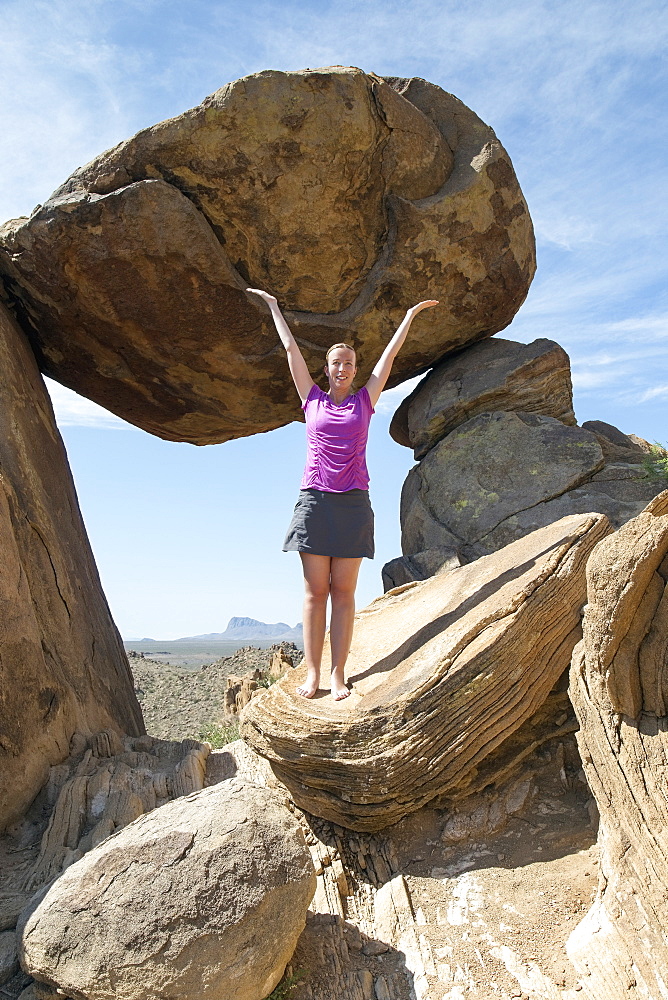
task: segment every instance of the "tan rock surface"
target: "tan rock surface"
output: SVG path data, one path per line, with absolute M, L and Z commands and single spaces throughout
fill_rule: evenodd
M 247 284 L 262 286 L 278 295 L 314 373 L 322 370 L 324 347 L 344 339 L 358 348 L 361 380 L 366 378 L 408 305 L 423 298 L 440 298 L 442 307 L 421 317 L 394 367 L 393 385 L 431 365 L 450 350 L 487 337 L 508 325 L 526 295 L 536 265 L 531 221 L 508 156 L 491 129 L 451 95 L 420 79 L 384 81 L 354 68 L 334 67 L 293 73 L 265 72 L 231 83 L 185 114 L 143 131 L 80 169 L 28 220 L 14 220 L 0 237 L 0 271 L 46 373 L 141 427 L 166 438 L 204 444 L 267 430 L 300 417 L 284 357 L 263 305 L 243 292 Z
M 51 885 L 44 896 L 36 896 L 19 924 L 22 965 L 29 973 L 69 994 L 93 1000 L 143 1000 L 148 996 L 176 996 L 204 1000 L 258 1000 L 267 996 L 279 981 L 297 943 L 317 881 L 301 830 L 279 795 L 235 778 L 178 799 L 140 818 L 92 850 Z
M 301 807 L 353 830 L 381 829 L 436 798 L 468 783 L 485 758 L 536 712 L 567 665 L 579 632 L 580 611 L 585 595 L 585 563 L 594 545 L 610 530 L 606 519 L 596 515 L 583 515 L 552 524 L 475 563 L 387 593 L 357 615 L 347 672 L 353 694 L 338 704 L 325 695 L 306 702 L 295 691 L 304 678 L 302 667 L 251 700 L 243 714 L 241 734 L 257 752 L 268 758 Z
M 421 459 L 439 441 L 458 426 L 479 413 L 506 410 L 537 413 L 555 418 L 569 425 L 575 424 L 569 358 L 565 351 L 553 341 L 541 338 L 527 345 L 498 338 L 494 338 L 471 346 L 444 361 L 425 377 L 397 409 L 390 426 L 390 433 L 397 442 L 414 449 L 415 459 Z
M 569 941 L 569 956 L 580 972 L 587 997 L 611 1000 L 664 997 L 668 992 L 666 936 L 668 931 L 668 786 L 666 781 L 668 678 L 668 490 L 649 504 L 645 511 L 602 542 L 593 553 L 587 569 L 587 605 L 583 625 L 583 639 L 574 652 L 571 674 L 571 697 L 580 722 L 578 738 L 584 769 L 600 811 L 601 876 L 597 900 Z
M 84 528 L 64 448 L 54 420 L 52 407 L 28 344 L 12 318 L 0 302 L 0 536 L 3 542 L 0 569 L 0 660 L 2 664 L 0 758 L 0 830 L 22 815 L 48 776 L 49 766 L 66 758 L 71 737 L 76 730 L 92 732 L 106 728 L 137 735 L 144 730 L 123 645 L 110 615 Z

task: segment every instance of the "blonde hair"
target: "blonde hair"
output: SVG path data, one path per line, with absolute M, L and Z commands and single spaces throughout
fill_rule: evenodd
M 337 349 L 346 349 L 352 351 L 356 358 L 356 352 L 354 348 L 349 345 L 345 343 L 337 343 L 329 347 L 326 353 L 326 359 L 327 361 L 331 352 Z

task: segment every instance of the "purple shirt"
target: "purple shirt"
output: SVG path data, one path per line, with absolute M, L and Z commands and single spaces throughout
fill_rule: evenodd
M 342 404 L 337 406 L 315 383 L 302 407 L 305 413 L 307 433 L 307 455 L 301 489 L 311 488 L 337 493 L 355 489 L 368 490 L 369 478 L 365 455 L 369 423 L 374 411 L 366 386 L 348 396 Z

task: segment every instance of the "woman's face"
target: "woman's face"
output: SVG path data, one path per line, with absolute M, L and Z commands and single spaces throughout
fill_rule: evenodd
M 330 353 L 324 370 L 329 380 L 330 387 L 339 390 L 350 390 L 357 370 L 355 352 L 348 348 L 337 348 Z

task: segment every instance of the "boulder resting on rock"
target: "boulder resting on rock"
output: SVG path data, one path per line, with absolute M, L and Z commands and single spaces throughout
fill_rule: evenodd
M 389 432 L 397 443 L 413 448 L 416 460 L 423 458 L 431 448 L 456 427 L 480 413 L 507 410 L 537 413 L 555 418 L 569 425 L 575 424 L 569 357 L 556 342 L 541 338 L 527 345 L 495 337 L 474 345 L 446 359 L 433 369 L 400 404 L 392 419 Z
M 315 890 L 316 877 L 301 828 L 280 797 L 266 789 L 233 779 L 173 801 L 143 816 L 90 851 L 32 901 L 18 924 L 22 968 L 70 996 L 96 1000 L 143 1000 L 147 997 L 179 997 L 183 1000 L 262 1000 L 276 987 L 304 927 L 307 908 Z
M 244 293 L 247 285 L 263 287 L 278 297 L 314 375 L 322 372 L 325 349 L 334 342 L 347 341 L 357 348 L 361 382 L 366 379 L 408 306 L 424 298 L 440 298 L 440 308 L 420 317 L 393 369 L 392 385 L 426 369 L 447 352 L 485 338 L 507 326 L 524 299 L 536 268 L 532 223 L 509 158 L 491 129 L 454 97 L 422 79 L 383 79 L 355 68 L 331 67 L 290 73 L 266 71 L 227 84 L 195 108 L 141 132 L 79 169 L 28 219 L 13 220 L 0 231 L 0 275 L 45 373 L 127 420 L 163 438 L 207 444 L 268 430 L 301 417 L 283 351 L 263 302 Z
M 571 652 L 580 635 L 580 610 L 585 598 L 585 563 L 595 544 L 611 530 L 607 520 L 601 515 L 579 515 L 545 527 L 474 563 L 386 593 L 358 614 L 347 670 L 352 696 L 336 704 L 325 692 L 308 701 L 295 692 L 305 675 L 303 666 L 252 699 L 242 715 L 241 735 L 258 753 L 267 758 L 300 807 L 353 830 L 378 830 L 467 782 L 486 757 L 538 710 L 569 663 Z

